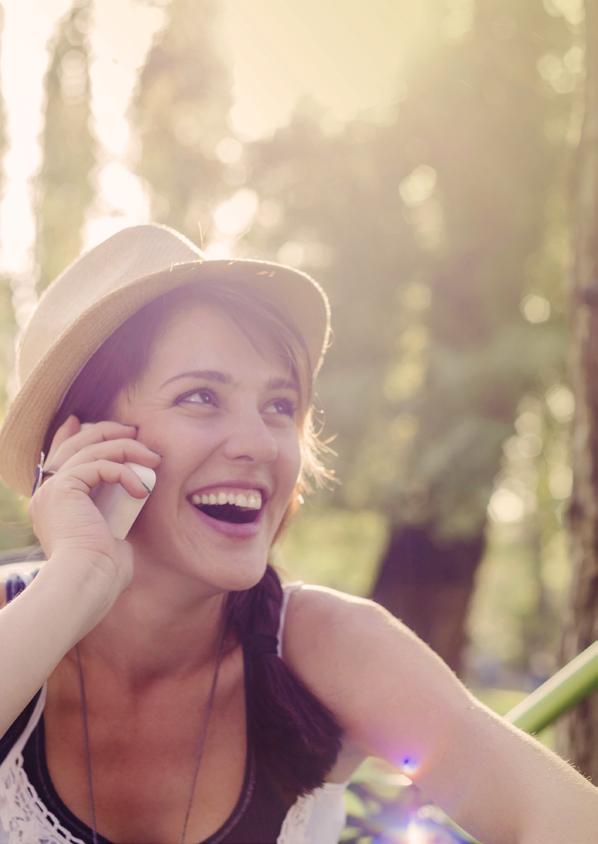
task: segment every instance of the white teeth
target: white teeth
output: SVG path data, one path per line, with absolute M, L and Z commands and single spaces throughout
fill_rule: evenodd
M 260 510 L 262 506 L 262 496 L 260 491 L 250 491 L 246 493 L 237 493 L 220 491 L 216 493 L 194 493 L 191 497 L 192 503 L 197 506 L 204 505 L 231 505 L 246 509 Z

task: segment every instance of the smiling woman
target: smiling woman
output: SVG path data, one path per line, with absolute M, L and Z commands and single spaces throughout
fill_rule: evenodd
M 371 602 L 301 584 L 283 586 L 267 559 L 302 490 L 324 477 L 311 417 L 313 381 L 329 339 L 328 302 L 313 280 L 287 267 L 250 261 L 206 261 L 194 245 L 164 226 L 143 226 L 124 230 L 77 260 L 44 294 L 20 345 L 20 387 L 0 431 L 0 474 L 23 494 L 34 482 L 29 514 L 47 559 L 30 582 L 18 568 L 2 587 L 6 605 L 0 612 L 0 675 L 6 679 L 0 704 L 0 842 L 171 844 L 175 841 L 232 844 L 334 844 L 344 826 L 343 794 L 349 775 L 371 753 L 401 765 L 426 793 L 487 843 L 587 840 L 598 821 L 596 791 L 569 767 L 477 703 L 444 664 L 406 628 Z M 124 540 L 113 536 L 97 492 L 118 488 L 140 512 Z M 133 467 L 157 474 L 150 495 Z
M 105 303 L 123 288 L 119 263 L 160 240 L 167 272 L 131 274 L 128 283 L 146 279 L 136 290 L 141 299 L 149 283 L 163 288 L 117 327 L 95 350 L 87 337 L 78 356 L 78 372 L 63 395 L 55 390 L 46 431 L 41 417 L 36 436 L 43 435 L 44 471 L 52 477 L 31 499 L 34 525 L 49 558 L 29 594 L 46 580 L 59 554 L 71 486 L 87 506 L 97 484 L 119 480 L 132 496 L 139 494 L 125 464 L 132 461 L 157 469 L 157 483 L 121 549 L 106 548 L 106 536 L 82 543 L 67 577 L 77 580 L 87 555 L 108 554 L 121 569 L 108 575 L 121 581 L 109 613 L 86 634 L 72 655 L 69 649 L 1 741 L 5 770 L 20 759 L 35 794 L 51 793 L 50 809 L 61 832 L 86 840 L 144 841 L 155 840 L 274 841 L 295 798 L 322 785 L 339 752 L 340 730 L 334 718 L 277 656 L 277 637 L 285 596 L 276 573 L 267 565 L 270 548 L 305 483 L 323 476 L 311 420 L 312 374 L 326 336 L 325 300 L 310 280 L 297 274 L 297 282 L 316 293 L 320 316 L 320 346 L 309 347 L 279 302 L 280 292 L 270 290 L 288 270 L 256 262 L 201 264 L 193 250 L 191 262 L 180 263 L 180 249 L 196 249 L 167 228 L 143 227 L 120 233 L 120 253 L 110 240 L 72 266 L 42 299 L 36 320 L 56 307 L 62 286 L 65 308 L 78 278 L 112 248 L 112 261 L 103 263 L 90 301 L 73 309 L 73 321 L 49 347 L 56 361 L 60 345 L 73 370 L 72 338 L 78 317 L 93 308 L 93 326 L 105 318 Z M 210 776 L 197 786 L 197 773 L 185 784 L 185 764 L 173 759 L 173 770 L 153 765 L 137 781 L 136 803 L 146 804 L 141 814 L 128 815 L 130 770 L 113 773 L 113 746 L 91 748 L 105 718 L 118 716 L 121 733 L 134 733 L 137 723 L 124 704 L 102 706 L 98 682 L 116 701 L 136 697 L 135 710 L 152 723 L 145 739 L 164 761 L 169 747 L 190 743 L 180 758 L 191 762 L 198 725 L 213 742 L 214 721 L 231 736 L 215 754 L 202 744 L 194 763 Z M 193 677 L 197 688 L 183 707 L 204 706 L 177 727 L 148 701 L 159 690 L 160 706 L 166 705 L 167 689 L 179 695 Z M 179 814 L 147 796 L 180 779 L 189 804 Z M 36 800 L 22 830 L 33 841 L 49 831 Z M 81 737 L 76 710 L 67 718 L 64 708 L 78 684 L 86 731 Z M 72 510 L 67 533 L 96 529 L 87 513 Z M 0 798 L 0 816 L 7 830 L 16 829 L 10 797 Z M 211 707 L 201 700 L 201 688 L 217 676 Z M 47 360 L 47 348 L 42 348 L 22 390 Z M 82 762 L 91 772 L 87 794 L 82 779 L 73 787 Z M 21 725 L 28 741 L 13 744 Z M 81 665 L 82 684 L 73 673 L 73 662 Z M 178 674 L 186 677 L 180 688 L 172 683 Z M 119 752 L 135 753 L 126 740 Z M 118 276 L 106 292 L 107 275 Z M 169 266 L 174 256 L 179 258 L 174 274 Z M 193 807 L 202 803 L 199 821 Z M 40 779 L 38 770 L 55 772 Z

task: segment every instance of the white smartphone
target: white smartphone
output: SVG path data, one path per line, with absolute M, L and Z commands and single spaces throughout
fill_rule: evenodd
M 102 483 L 91 495 L 94 502 L 106 520 L 113 536 L 118 539 L 125 539 L 149 496 L 141 499 L 132 497 L 119 483 L 107 484 Z M 124 464 L 129 466 L 137 475 L 151 494 L 156 481 L 156 474 L 152 469 L 132 462 Z

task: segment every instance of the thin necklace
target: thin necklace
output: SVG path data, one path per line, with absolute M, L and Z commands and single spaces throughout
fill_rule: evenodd
M 223 627 L 219 644 L 215 666 L 205 712 L 202 722 L 198 738 L 194 767 L 189 797 L 187 803 L 180 840 L 180 844 L 185 844 L 189 820 L 200 767 L 203 755 L 208 725 L 213 708 L 215 695 L 223 654 L 225 636 Z M 87 701 L 84 675 L 78 642 L 75 650 L 76 650 L 84 740 L 88 794 L 92 825 L 92 836 L 93 844 L 98 844 L 97 830 L 96 809 L 93 786 L 92 766 Z

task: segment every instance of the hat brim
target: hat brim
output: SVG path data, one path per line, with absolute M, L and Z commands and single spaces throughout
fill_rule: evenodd
M 208 281 L 238 283 L 243 289 L 253 291 L 276 307 L 297 329 L 305 341 L 314 375 L 318 372 L 329 338 L 329 311 L 328 300 L 319 285 L 308 275 L 285 266 L 263 261 L 223 259 L 187 262 L 135 279 L 106 296 L 81 314 L 58 338 L 26 380 L 10 405 L 0 432 L 0 476 L 6 484 L 25 495 L 30 494 L 36 467 L 47 429 L 65 394 L 89 358 L 116 329 L 142 307 L 166 292 L 188 285 L 200 285 Z

